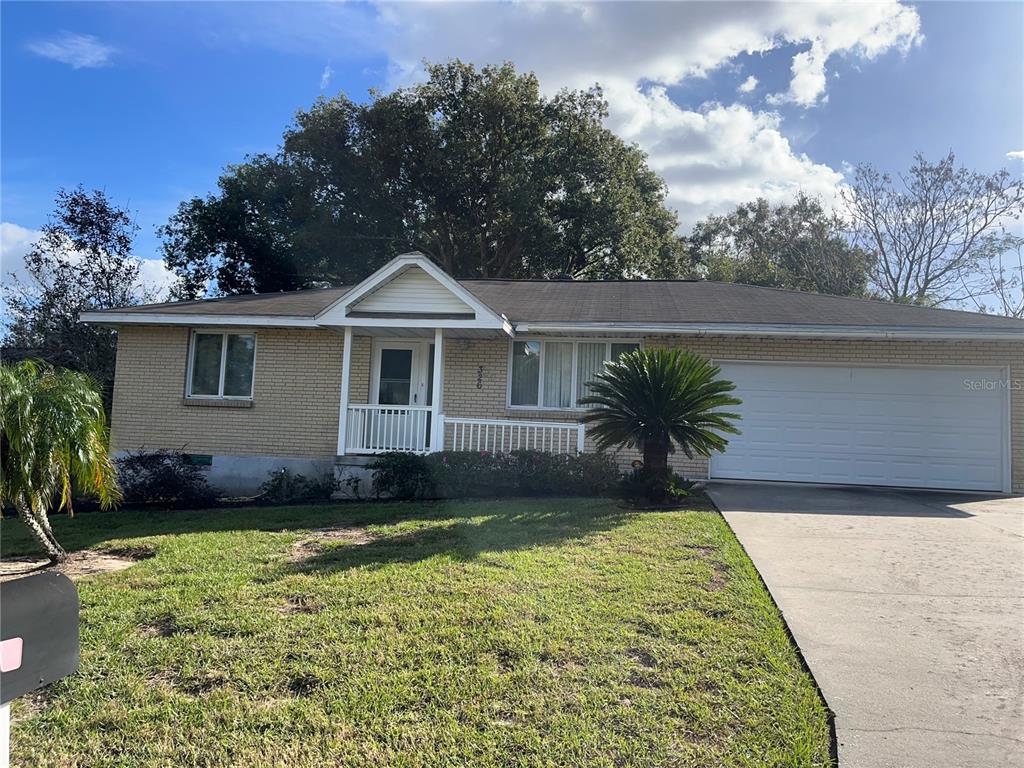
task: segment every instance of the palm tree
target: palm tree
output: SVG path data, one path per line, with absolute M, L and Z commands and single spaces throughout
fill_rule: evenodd
M 669 477 L 668 456 L 678 446 L 688 458 L 708 456 L 714 451 L 723 451 L 728 442 L 723 433 L 739 434 L 732 422 L 740 418 L 737 414 L 718 409 L 739 405 L 741 401 L 730 394 L 736 388 L 732 382 L 719 378 L 720 369 L 704 357 L 692 352 L 678 349 L 642 349 L 625 354 L 610 364 L 588 384 L 592 394 L 580 399 L 581 404 L 594 406 L 582 418 L 600 451 L 615 446 L 639 447 L 643 455 L 643 470 L 651 480 L 651 502 L 664 500 Z
M 52 507 L 72 513 L 72 490 L 95 494 L 104 509 L 121 499 L 114 466 L 108 452 L 106 422 L 101 396 L 94 381 L 87 375 L 31 361 L 23 361 L 16 364 L 0 364 L 0 504 L 12 506 L 53 562 L 62 562 L 68 556 L 54 536 L 47 516 Z

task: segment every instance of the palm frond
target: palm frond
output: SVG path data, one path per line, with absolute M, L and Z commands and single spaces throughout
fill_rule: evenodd
M 741 403 L 732 393 L 736 385 L 720 377 L 720 368 L 704 357 L 689 351 L 676 349 L 643 349 L 626 354 L 610 364 L 588 384 L 591 394 L 581 399 L 581 404 L 592 406 L 582 418 L 601 451 L 618 445 L 642 449 L 649 444 L 666 445 L 669 452 L 679 448 L 687 457 L 708 456 L 727 447 L 726 434 L 739 434 L 734 422 L 741 417 L 728 409 Z
M 97 384 L 85 374 L 53 367 L 30 360 L 0 365 L 0 439 L 2 446 L 0 457 L 0 502 L 44 516 L 51 511 L 70 508 L 73 493 L 95 494 L 104 508 L 116 503 L 121 499 L 114 465 L 109 455 L 105 414 Z

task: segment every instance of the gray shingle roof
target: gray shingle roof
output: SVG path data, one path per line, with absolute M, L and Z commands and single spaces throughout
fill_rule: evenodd
M 111 310 L 106 312 L 140 314 L 194 314 L 236 316 L 313 317 L 345 294 L 350 286 L 225 297 L 190 301 L 157 303 Z
M 737 284 L 700 281 L 552 281 L 530 280 L 464 280 L 460 283 L 484 303 L 515 323 L 615 323 L 636 325 L 681 324 L 705 324 L 847 326 L 962 329 L 969 330 L 1020 331 L 1024 340 L 1024 320 L 960 311 L 917 307 Z M 348 287 L 330 288 L 145 305 L 112 311 L 120 313 L 149 314 L 297 317 L 313 318 L 349 291 Z
M 919 307 L 730 283 L 701 281 L 544 281 L 466 280 L 460 282 L 482 301 L 514 322 L 546 323 L 553 322 L 653 324 L 667 323 L 805 324 L 816 325 L 979 328 L 1024 331 L 1024 321 L 1003 317 L 969 312 Z

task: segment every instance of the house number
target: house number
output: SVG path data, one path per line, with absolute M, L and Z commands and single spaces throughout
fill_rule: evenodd
M 477 371 L 476 382 L 476 386 L 477 390 L 482 389 L 483 384 L 484 366 L 478 366 Z

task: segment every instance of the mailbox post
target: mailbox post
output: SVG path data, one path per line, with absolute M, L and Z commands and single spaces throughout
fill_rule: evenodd
M 0 584 L 0 768 L 7 768 L 9 764 L 9 709 L 11 700 L 45 686 L 76 671 L 79 663 L 79 603 L 77 591 L 70 579 L 59 573 L 47 572 Z

